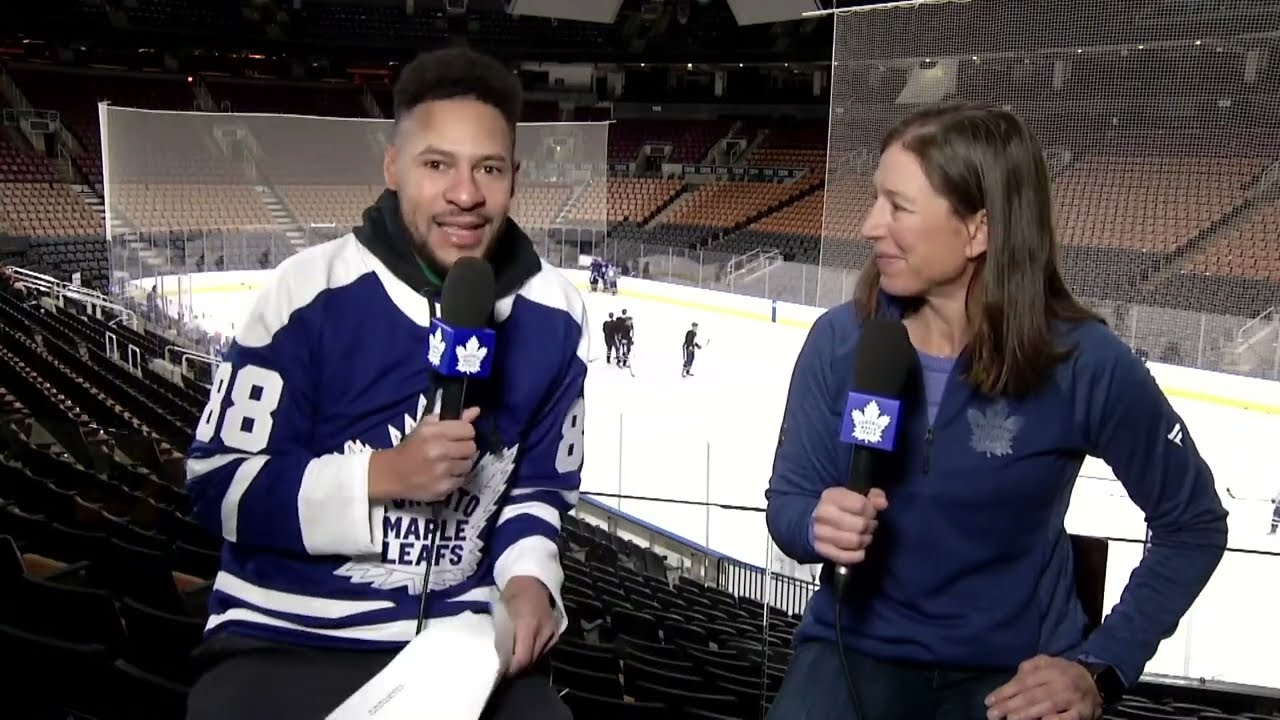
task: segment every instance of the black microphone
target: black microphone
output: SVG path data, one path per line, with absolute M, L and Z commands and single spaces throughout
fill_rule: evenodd
M 495 334 L 487 325 L 496 303 L 496 284 L 492 266 L 481 258 L 464 257 L 457 260 L 448 272 L 442 290 L 439 317 L 433 317 L 429 330 L 428 361 L 435 371 L 440 391 L 440 401 L 436 412 L 441 420 L 459 420 L 465 408 L 465 392 L 468 379 L 487 377 L 492 364 Z M 434 554 L 441 516 L 441 506 L 438 502 L 432 509 L 431 554 L 427 559 L 423 572 L 416 631 L 419 635 L 425 626 Z
M 441 395 L 438 415 L 441 420 L 456 420 L 462 416 L 466 385 L 469 379 L 487 377 L 492 360 L 494 333 L 486 328 L 496 303 L 496 286 L 492 266 L 482 258 L 464 257 L 457 260 L 449 270 L 443 284 L 440 315 L 432 324 L 428 357 L 439 376 Z
M 847 488 L 866 497 L 872 487 L 873 479 L 882 487 L 886 478 L 873 478 L 873 474 L 884 466 L 876 459 L 893 454 L 902 406 L 901 401 L 917 359 L 905 327 L 900 321 L 874 318 L 863 321 L 854 354 L 851 389 L 846 403 L 841 431 L 841 441 L 853 444 Z M 842 597 L 849 582 L 850 566 L 835 565 L 833 579 L 837 598 Z

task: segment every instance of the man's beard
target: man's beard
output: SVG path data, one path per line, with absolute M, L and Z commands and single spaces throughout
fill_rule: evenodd
M 419 258 L 441 276 L 447 271 L 447 266 L 433 249 L 429 241 L 430 233 L 435 232 L 445 233 L 432 217 L 428 219 L 423 226 L 406 223 L 415 251 Z M 483 231 L 486 234 L 481 246 L 481 257 L 489 260 L 494 252 L 507 220 L 505 216 L 496 220 L 486 216 Z

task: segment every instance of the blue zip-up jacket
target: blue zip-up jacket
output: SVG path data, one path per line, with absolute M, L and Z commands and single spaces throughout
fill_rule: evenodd
M 1059 341 L 1076 350 L 1041 389 L 1021 399 L 981 397 L 963 378 L 964 360 L 958 360 L 947 382 L 935 420 L 930 427 L 922 391 L 907 395 L 896 439 L 900 465 L 879 484 L 889 498 L 866 561 L 856 570 L 852 596 L 841 617 L 847 649 L 880 659 L 982 669 L 1010 669 L 1039 654 L 1088 658 L 1112 665 L 1129 684 L 1135 682 L 1163 639 L 1169 637 L 1217 567 L 1226 545 L 1227 521 L 1211 472 L 1182 421 L 1138 357 L 1102 323 L 1062 325 Z M 823 563 L 810 541 L 810 521 L 823 489 L 846 484 L 851 452 L 838 438 L 860 326 L 851 303 L 826 311 L 813 325 L 795 364 L 767 498 L 767 524 L 774 541 L 789 556 L 802 563 Z M 1071 545 L 1063 524 L 1074 484 L 1086 454 L 1104 459 L 1147 518 L 1152 544 L 1101 627 L 1085 637 L 1086 620 L 1075 591 Z M 798 628 L 796 641 L 834 640 L 834 604 L 829 564 Z

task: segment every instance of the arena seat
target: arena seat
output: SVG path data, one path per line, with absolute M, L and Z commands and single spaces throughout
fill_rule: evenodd
M 1092 156 L 1070 166 L 1055 180 L 1054 198 L 1062 244 L 1117 248 L 1145 253 L 1166 253 L 1183 245 L 1244 200 L 1246 190 L 1267 163 L 1263 158 Z
M 1211 245 L 1187 258 L 1180 266 L 1181 272 L 1220 277 L 1239 277 L 1273 283 L 1280 287 L 1280 201 L 1272 201 L 1257 209 L 1237 224 L 1218 235 Z
M 529 184 L 521 183 L 520 190 L 516 195 L 510 209 L 510 215 L 525 229 L 549 227 L 558 223 L 560 217 L 572 195 L 573 189 L 572 185 L 554 184 Z
M 821 236 L 825 191 L 820 190 L 763 218 L 749 226 L 751 229 L 795 235 L 814 237 Z
M 25 152 L 0 133 L 0 183 L 16 182 L 29 183 L 51 183 L 57 180 L 56 175 L 45 158 L 30 152 Z
M 672 179 L 611 177 L 605 182 L 593 182 L 571 207 L 568 214 L 569 222 L 593 221 L 606 217 L 609 223 L 628 221 L 642 224 L 648 221 L 678 193 L 683 185 L 682 181 Z
M 770 125 L 767 134 L 741 163 L 745 165 L 762 167 L 807 168 L 812 175 L 824 175 L 826 167 L 827 121 L 823 120 L 789 120 Z
M 610 129 L 608 158 L 610 162 L 635 162 L 644 146 L 648 144 L 669 144 L 672 150 L 666 161 L 672 163 L 701 163 L 715 143 L 726 134 L 733 123 L 722 120 L 686 120 L 617 120 Z
M 383 189 L 381 185 L 327 185 L 289 184 L 275 186 L 276 191 L 286 203 L 300 222 L 304 224 L 321 224 L 334 223 L 339 229 L 353 227 L 360 224 L 362 212 L 374 202 Z
M 13 232 L 36 237 L 69 237 L 93 235 L 102 236 L 104 232 L 104 222 L 66 184 L 47 182 L 0 182 L 0 216 Z
M 130 223 L 139 230 L 195 229 L 271 227 L 274 222 L 254 187 L 232 184 L 165 183 L 161 184 L 124 184 L 114 187 L 113 205 L 124 210 Z
M 691 191 L 663 220 L 663 224 L 729 228 L 747 221 L 812 189 L 820 183 L 820 179 L 810 176 L 806 176 L 792 183 L 716 182 L 703 184 Z

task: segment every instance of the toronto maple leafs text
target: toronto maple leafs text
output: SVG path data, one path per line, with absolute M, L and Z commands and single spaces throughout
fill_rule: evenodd
M 429 563 L 433 566 L 457 566 L 465 560 L 472 530 L 472 518 L 482 504 L 481 497 L 460 487 L 445 502 L 445 512 L 439 520 L 411 511 L 429 507 L 431 503 L 401 500 L 390 504 L 390 508 L 400 512 L 387 512 L 383 517 L 382 563 L 419 567 Z M 431 543 L 433 536 L 437 542 L 433 550 Z

